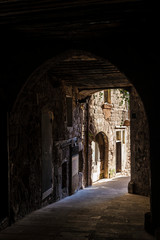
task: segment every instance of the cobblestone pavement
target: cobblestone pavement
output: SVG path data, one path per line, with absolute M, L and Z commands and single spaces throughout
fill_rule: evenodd
M 105 179 L 96 183 L 91 187 L 81 190 L 73 195 L 34 212 L 30 214 L 10 227 L 4 230 L 0 234 L 0 240 L 118 240 L 116 239 L 125 240 L 151 240 L 155 239 L 144 231 L 144 213 L 149 211 L 149 198 L 141 196 L 128 194 L 127 191 L 127 186 L 129 181 L 128 177 L 119 176 L 109 180 Z

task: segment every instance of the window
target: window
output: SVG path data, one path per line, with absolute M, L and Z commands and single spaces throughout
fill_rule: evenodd
M 117 141 L 121 141 L 121 131 L 116 131 L 116 139 Z
M 111 104 L 111 89 L 108 89 L 104 91 L 104 102 L 107 103 Z
M 125 144 L 125 130 L 123 130 L 123 144 Z

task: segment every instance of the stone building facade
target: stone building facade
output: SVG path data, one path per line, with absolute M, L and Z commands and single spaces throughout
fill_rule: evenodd
M 90 100 L 89 109 L 90 118 L 89 125 L 90 140 L 89 142 L 92 154 L 91 167 L 91 174 L 92 182 L 105 177 L 110 178 L 116 175 L 116 173 L 122 173 L 120 174 L 130 175 L 130 125 L 129 102 L 129 92 L 124 90 L 114 89 L 107 89 L 109 90 L 100 91 L 92 95 Z M 126 98 L 123 97 L 124 93 L 126 93 Z

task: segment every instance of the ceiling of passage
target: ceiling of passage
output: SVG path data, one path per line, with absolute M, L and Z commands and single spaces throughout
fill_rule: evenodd
M 25 34 L 25 36 L 51 38 L 62 38 L 64 39 L 80 37 L 86 37 L 91 35 L 96 36 L 106 33 L 115 32 L 132 31 L 141 31 L 149 15 L 150 7 L 145 3 L 148 1 L 140 0 L 73 0 L 75 1 L 67 0 L 34 0 L 36 1 L 28 0 L 0 0 L 0 27 L 5 30 L 16 32 L 20 34 Z
M 47 77 L 54 85 L 55 78 L 60 81 L 64 81 L 66 85 L 71 86 L 77 87 L 81 96 L 84 97 L 93 93 L 94 92 L 99 91 L 103 89 L 110 88 L 126 88 L 132 86 L 132 85 L 128 80 L 124 74 L 119 71 L 116 67 L 107 60 L 98 57 L 86 52 L 80 51 L 69 51 L 62 56 L 53 60 L 49 63 L 50 67 L 47 71 Z

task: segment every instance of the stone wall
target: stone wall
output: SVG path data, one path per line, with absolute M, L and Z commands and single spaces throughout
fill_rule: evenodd
M 122 169 L 121 173 L 124 174 L 131 175 L 131 181 L 129 184 L 129 192 L 143 195 L 148 196 L 150 195 L 150 151 L 149 132 L 148 123 L 143 104 L 139 96 L 134 87 L 130 88 L 130 108 L 128 112 L 125 104 L 121 104 L 121 100 L 122 100 L 120 91 L 116 89 L 111 90 L 111 104 L 104 104 L 104 99 L 103 92 L 99 92 L 92 95 L 90 102 L 90 116 L 89 129 L 90 139 L 89 144 L 90 152 L 89 159 L 91 167 L 91 174 L 92 176 L 92 171 L 96 172 L 98 170 L 100 173 L 100 161 L 96 164 L 92 164 L 93 155 L 92 144 L 95 140 L 98 133 L 104 133 L 108 139 L 108 177 L 115 176 L 116 170 L 116 141 L 116 132 L 121 132 L 121 139 L 123 142 L 123 131 L 125 128 L 125 144 L 121 144 L 122 158 Z M 128 126 L 130 115 L 131 117 L 131 126 Z M 126 154 L 126 158 L 123 158 L 124 154 Z
M 81 106 L 76 100 L 76 91 L 70 87 L 64 86 L 63 82 L 56 81 L 51 84 L 46 74 L 40 77 L 32 76 L 21 91 L 13 108 L 9 115 L 9 155 L 11 172 L 10 173 L 10 186 L 11 198 L 10 205 L 12 221 L 14 221 L 22 217 L 28 213 L 44 205 L 62 198 L 69 195 L 72 191 L 71 186 L 72 181 L 76 187 L 75 191 L 82 187 L 82 174 L 77 173 L 76 177 L 73 181 L 70 177 L 71 173 L 70 166 L 72 163 L 72 150 L 75 143 L 80 146 L 82 145 L 82 140 L 81 136 L 82 128 L 81 120 L 83 116 Z M 44 161 L 43 158 L 49 163 L 52 169 L 49 170 L 51 177 L 46 181 L 50 181 L 51 188 L 50 192 L 46 191 L 43 195 L 43 173 L 42 175 Z M 43 141 L 42 136 L 42 113 L 47 113 L 51 131 L 50 138 Z M 69 95 L 72 99 L 72 126 L 68 127 L 67 124 L 67 106 L 66 97 Z M 80 159 L 76 162 L 83 161 L 83 153 Z M 50 152 L 45 157 L 45 149 Z M 81 146 L 78 151 L 84 151 Z M 47 145 L 49 140 L 49 148 Z M 83 173 L 83 168 L 81 170 Z
M 133 192 L 134 193 L 143 195 L 148 196 L 150 195 L 150 151 L 149 130 L 148 123 L 144 107 L 142 102 L 135 88 L 132 88 L 130 95 L 131 97 L 131 165 L 131 181 L 129 185 L 129 192 Z
M 90 148 L 92 151 L 90 157 L 90 161 L 93 162 L 93 143 L 96 142 L 96 137 L 98 133 L 103 133 L 108 140 L 108 144 L 107 148 L 108 154 L 108 171 L 104 176 L 111 177 L 115 176 L 116 172 L 116 131 L 120 131 L 121 134 L 125 130 L 125 144 L 122 140 L 123 136 L 122 135 L 120 141 L 122 144 L 121 148 L 122 154 L 122 160 L 121 173 L 124 174 L 130 175 L 130 126 L 124 126 L 126 119 L 129 123 L 128 116 L 128 109 L 125 102 L 122 97 L 120 90 L 116 89 L 111 89 L 111 103 L 105 103 L 104 98 L 104 91 L 97 92 L 91 96 L 89 108 L 90 110 L 89 135 L 90 133 Z M 93 172 L 96 172 L 100 166 L 100 161 L 96 164 L 92 164 L 92 172 L 91 174 L 93 178 Z M 94 180 L 98 180 L 98 176 L 97 178 Z
M 12 112 L 10 112 L 9 119 L 9 153 L 11 174 L 10 179 L 11 189 L 10 187 L 11 195 L 11 212 L 13 221 L 31 211 L 40 207 L 41 206 L 42 198 L 41 168 L 42 162 L 42 150 L 41 127 L 41 119 L 43 110 L 54 112 L 53 135 L 53 139 L 63 138 L 64 134 L 64 130 L 63 121 L 64 115 L 59 113 L 60 108 L 63 114 L 63 105 L 58 96 L 63 94 L 62 88 L 54 88 L 46 78 L 43 78 L 35 83 L 28 82 L 19 95 Z M 59 125 L 61 131 L 56 130 Z

